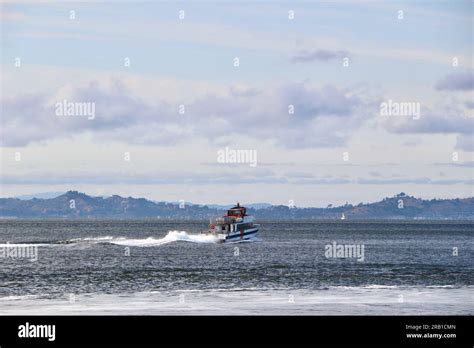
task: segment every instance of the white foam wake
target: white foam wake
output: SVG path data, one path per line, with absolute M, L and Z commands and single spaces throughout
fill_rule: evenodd
M 112 240 L 115 238 L 112 236 L 101 236 L 99 237 L 95 237 L 77 238 L 68 240 L 68 242 L 74 243 L 75 242 L 107 242 Z
M 179 231 L 175 230 L 173 231 L 169 231 L 167 235 L 161 238 L 150 237 L 141 239 L 124 237 L 103 236 L 95 237 L 76 238 L 58 242 L 38 243 L 4 244 L 0 243 L 0 248 L 5 247 L 25 247 L 40 246 L 87 245 L 103 243 L 107 243 L 126 246 L 131 246 L 146 247 L 157 246 L 178 241 L 183 241 L 197 243 L 214 243 L 219 242 L 217 238 L 211 235 L 195 234 L 189 234 L 185 231 Z
M 208 235 L 194 234 L 189 234 L 184 231 L 169 231 L 165 237 L 161 238 L 147 237 L 149 238 L 141 239 L 117 238 L 115 239 L 107 240 L 107 242 L 118 245 L 133 246 L 145 247 L 156 246 L 178 241 L 183 241 L 197 243 L 215 243 L 218 241 L 216 237 Z

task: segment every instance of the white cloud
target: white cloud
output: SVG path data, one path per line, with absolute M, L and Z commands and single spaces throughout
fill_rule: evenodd
M 227 87 L 225 94 L 209 94 L 197 97 L 185 105 L 185 113 L 181 115 L 177 104 L 158 94 L 153 102 L 143 99 L 129 88 L 125 80 L 115 79 L 106 83 L 94 81 L 78 86 L 68 85 L 59 89 L 52 95 L 38 93 L 33 95 L 21 95 L 3 99 L 3 125 L 1 133 L 4 146 L 20 146 L 39 141 L 47 141 L 53 138 L 75 136 L 85 133 L 94 134 L 102 139 L 117 140 L 125 143 L 169 146 L 184 141 L 190 137 L 201 138 L 220 146 L 233 143 L 242 147 L 242 139 L 248 138 L 272 142 L 278 146 L 290 148 L 327 147 L 344 145 L 354 130 L 358 128 L 366 121 L 365 110 L 368 106 L 359 92 L 328 86 L 316 88 L 306 83 L 279 83 L 262 89 L 238 87 Z M 87 117 L 68 116 L 56 116 L 55 104 L 64 100 L 71 102 L 82 102 L 95 103 L 96 117 L 90 121 Z M 294 114 L 288 113 L 289 105 L 294 105 Z
M 466 112 L 454 102 L 449 105 L 439 106 L 436 108 L 421 107 L 421 115 L 419 119 L 414 119 L 413 117 L 401 116 L 384 116 L 385 119 L 380 123 L 389 131 L 398 134 L 453 134 L 457 135 L 456 149 L 457 148 L 467 151 L 473 151 L 474 148 L 472 140 L 474 133 L 474 118 Z
M 470 71 L 465 71 L 467 72 L 453 73 L 448 75 L 443 78 L 436 83 L 436 89 L 440 90 L 461 91 L 470 91 L 474 90 L 474 72 Z

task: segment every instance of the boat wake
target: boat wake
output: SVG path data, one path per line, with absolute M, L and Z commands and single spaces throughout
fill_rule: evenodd
M 217 238 L 209 235 L 193 234 L 189 234 L 185 231 L 179 231 L 175 230 L 173 231 L 169 231 L 167 235 L 161 238 L 152 237 L 144 238 L 115 237 L 111 236 L 91 237 L 71 239 L 66 241 L 62 241 L 55 244 L 95 244 L 104 243 L 125 246 L 148 247 L 158 246 L 174 242 L 181 241 L 197 243 L 214 243 L 218 242 Z
M 174 242 L 181 241 L 197 243 L 215 243 L 219 241 L 215 236 L 196 234 L 189 234 L 184 231 L 169 231 L 165 237 L 161 238 L 147 237 L 149 238 L 141 239 L 118 238 L 107 241 L 110 243 L 117 245 L 130 246 L 147 247 L 154 246 L 158 246 Z
M 30 247 L 35 246 L 48 247 L 58 247 L 62 246 L 73 247 L 85 247 L 98 244 L 110 244 L 124 246 L 149 247 L 158 246 L 180 241 L 184 242 L 199 243 L 203 244 L 206 243 L 211 244 L 220 242 L 216 236 L 207 234 L 190 234 L 185 231 L 171 230 L 163 237 L 132 238 L 128 237 L 104 236 L 77 238 L 57 241 L 39 242 L 30 242 L 14 244 L 0 244 L 0 247 Z M 232 243 L 243 242 L 244 241 L 236 241 Z

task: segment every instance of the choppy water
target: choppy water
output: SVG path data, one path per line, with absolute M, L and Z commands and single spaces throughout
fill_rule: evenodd
M 11 314 L 294 314 L 474 314 L 474 222 L 356 222 L 346 221 L 299 223 L 262 223 L 258 242 L 220 244 L 211 238 L 198 235 L 199 231 L 206 228 L 206 223 L 143 221 L 10 221 L 0 221 L 0 250 L 24 245 L 37 246 L 37 261 L 16 257 L 0 257 L 0 313 Z M 364 247 L 363 261 L 353 258 L 329 258 L 325 256 L 326 246 L 335 242 L 339 245 L 354 244 Z

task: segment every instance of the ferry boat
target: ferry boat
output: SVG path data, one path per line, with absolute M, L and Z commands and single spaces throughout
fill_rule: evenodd
M 210 219 L 209 229 L 200 233 L 205 234 L 212 235 L 218 238 L 219 242 L 236 242 L 245 240 L 249 240 L 256 236 L 260 225 L 253 223 L 254 219 L 253 216 L 247 215 L 247 209 L 241 206 L 238 202 L 237 205 L 229 209 L 225 216 Z

